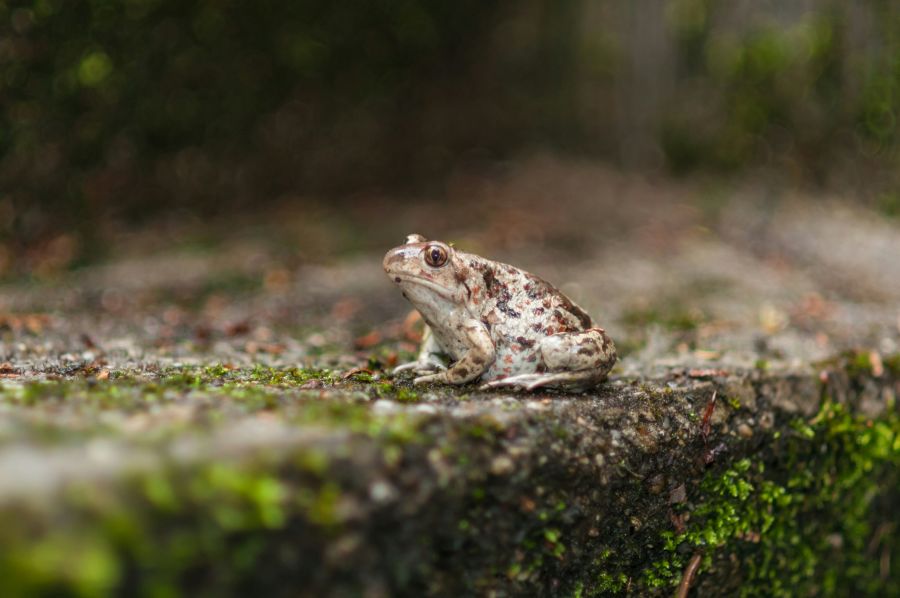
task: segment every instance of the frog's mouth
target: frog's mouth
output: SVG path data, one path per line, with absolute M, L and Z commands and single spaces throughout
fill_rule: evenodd
M 399 284 L 408 283 L 427 288 L 444 298 L 450 300 L 453 298 L 453 292 L 430 279 L 420 276 L 405 274 L 393 274 L 394 281 Z

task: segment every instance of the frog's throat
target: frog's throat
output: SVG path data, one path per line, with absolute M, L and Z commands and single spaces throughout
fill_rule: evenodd
M 453 300 L 453 291 L 442 286 L 432 280 L 419 276 L 407 274 L 400 274 L 395 276 L 402 282 L 406 282 L 425 287 L 433 291 L 442 297 L 448 300 Z

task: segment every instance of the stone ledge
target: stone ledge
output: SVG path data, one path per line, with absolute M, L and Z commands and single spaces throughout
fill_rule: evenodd
M 591 395 L 471 395 L 461 402 L 439 387 L 412 402 L 406 385 L 328 380 L 317 390 L 274 389 L 260 405 L 228 387 L 198 386 L 192 404 L 218 400 L 222 421 L 204 433 L 180 434 L 175 440 L 95 434 L 91 441 L 3 449 L 0 463 L 28 457 L 41 474 L 15 485 L 6 466 L 0 479 L 5 525 L 0 535 L 0 588 L 7 594 L 56 592 L 88 594 L 158 590 L 287 595 L 541 595 L 672 594 L 692 558 L 698 565 L 690 580 L 704 595 L 848 589 L 896 593 L 897 577 L 882 577 L 896 561 L 896 518 L 889 506 L 896 498 L 900 435 L 896 407 L 900 376 L 890 368 L 877 376 L 861 367 L 858 355 L 847 355 L 814 372 L 676 370 L 655 379 L 616 379 Z M 42 401 L 53 401 L 68 382 L 43 386 Z

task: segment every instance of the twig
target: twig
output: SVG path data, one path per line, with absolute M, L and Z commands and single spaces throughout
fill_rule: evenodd
M 687 598 L 691 584 L 702 559 L 702 554 L 698 552 L 693 555 L 684 572 L 676 593 L 676 598 Z
M 646 479 L 644 478 L 646 477 L 634 471 L 629 468 L 624 460 L 619 463 L 619 466 L 632 476 L 640 480 Z
M 701 425 L 701 433 L 705 444 L 707 443 L 708 437 L 711 431 L 711 425 L 710 420 L 716 404 L 717 396 L 717 390 L 714 390 L 713 394 L 705 409 Z
M 870 557 L 874 555 L 883 538 L 891 533 L 893 528 L 893 522 L 886 522 L 879 525 L 876 529 L 866 549 L 866 555 Z

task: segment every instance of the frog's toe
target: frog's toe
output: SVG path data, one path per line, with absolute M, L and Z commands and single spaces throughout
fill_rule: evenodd
M 397 374 L 401 372 L 411 370 L 416 374 L 423 374 L 443 371 L 446 370 L 446 366 L 440 363 L 429 361 L 416 361 L 396 366 L 392 371 L 393 374 Z
M 480 387 L 481 390 L 485 390 L 506 387 L 530 391 L 555 381 L 555 377 L 551 375 L 533 373 L 529 374 L 523 374 L 501 379 L 488 382 Z
M 554 376 L 542 375 L 527 383 L 525 387 L 526 390 L 531 391 L 535 390 L 539 388 L 549 386 L 555 386 L 558 382 L 558 378 Z
M 446 383 L 447 380 L 445 372 L 440 372 L 416 377 L 413 381 L 413 384 L 419 385 L 420 384 L 426 384 L 436 382 L 442 383 Z

